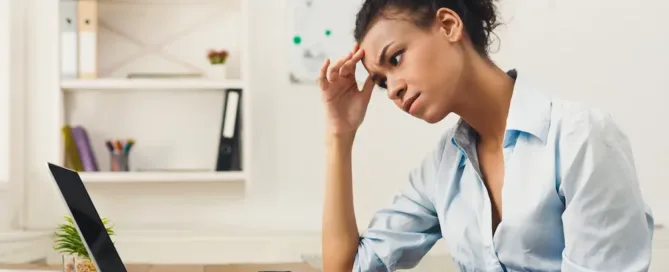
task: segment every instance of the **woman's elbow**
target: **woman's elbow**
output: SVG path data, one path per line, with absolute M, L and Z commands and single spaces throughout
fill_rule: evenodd
M 345 271 L 347 272 L 354 271 L 354 267 L 355 261 L 357 257 L 358 251 L 357 247 L 352 249 L 345 247 L 324 247 L 323 250 L 322 267 L 324 272 L 341 272 Z
M 354 247 L 338 250 L 334 250 L 334 248 L 330 248 L 330 250 L 324 249 L 322 265 L 324 272 L 368 272 L 372 271 L 379 272 L 389 271 L 387 267 L 383 264 L 371 245 L 363 238 Z

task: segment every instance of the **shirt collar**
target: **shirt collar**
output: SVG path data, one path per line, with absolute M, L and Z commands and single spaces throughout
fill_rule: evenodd
M 515 78 L 515 82 L 507 118 L 507 125 L 504 143 L 505 147 L 511 144 L 515 139 L 519 132 L 527 133 L 538 138 L 544 143 L 546 143 L 550 122 L 552 104 L 550 98 L 545 94 L 534 88 L 524 76 L 518 76 L 518 72 L 514 69 L 509 71 L 508 74 Z M 456 126 L 453 142 L 463 146 L 469 145 L 476 142 L 476 133 L 471 126 L 462 119 L 460 119 Z
M 516 79 L 510 105 L 509 112 L 507 118 L 507 126 L 506 130 L 507 134 L 514 131 L 522 132 L 530 134 L 536 137 L 545 143 L 548 134 L 551 117 L 551 109 L 552 103 L 550 98 L 544 93 L 533 87 L 529 81 L 525 76 L 519 76 L 515 70 L 511 70 L 509 74 L 516 73 Z

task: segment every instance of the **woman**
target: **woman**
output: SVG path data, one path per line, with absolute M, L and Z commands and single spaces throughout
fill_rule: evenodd
M 490 60 L 487 53 L 490 35 L 497 24 L 494 5 L 491 0 L 366 0 L 357 16 L 355 34 L 357 44 L 351 53 L 339 60 L 324 62 L 319 79 L 327 120 L 327 171 L 323 226 L 323 263 L 325 271 L 390 271 L 414 267 L 439 238 L 444 237 L 453 260 L 462 271 L 647 271 L 650 262 L 653 218 L 641 195 L 629 142 L 608 114 L 573 102 L 556 99 L 545 94 L 519 71 L 504 72 Z M 385 209 L 378 211 L 365 233 L 358 234 L 352 199 L 351 153 L 356 132 L 363 120 L 374 84 L 380 86 L 400 109 L 429 123 L 437 123 L 453 112 L 462 118 L 457 125 L 444 133 L 436 148 L 411 172 L 407 188 Z M 360 91 L 354 79 L 355 64 L 361 61 L 370 75 Z

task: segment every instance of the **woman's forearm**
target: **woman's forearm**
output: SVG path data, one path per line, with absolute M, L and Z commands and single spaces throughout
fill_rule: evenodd
M 322 239 L 323 267 L 325 272 L 336 271 L 351 271 L 358 247 L 359 235 L 354 211 L 352 185 L 352 150 L 354 135 L 328 135 L 326 141 L 326 180 L 322 226 Z

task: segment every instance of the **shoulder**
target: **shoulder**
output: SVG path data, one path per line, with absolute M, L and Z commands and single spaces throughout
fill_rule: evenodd
M 443 129 L 436 141 L 432 143 L 430 143 L 427 151 L 420 164 L 419 170 L 433 172 L 435 175 L 440 169 L 449 164 L 448 161 L 449 161 L 456 157 L 457 153 L 457 149 L 454 148 L 453 139 L 457 125 Z
M 454 143 L 454 138 L 460 124 L 458 121 L 457 123 L 443 130 L 437 140 L 437 141 L 432 144 L 432 147 L 428 154 L 425 156 L 422 164 L 424 169 L 431 169 L 435 175 L 439 172 L 448 169 L 452 169 L 458 167 L 463 156 L 458 148 Z
M 435 198 L 434 192 L 439 180 L 439 172 L 443 170 L 444 166 L 449 164 L 444 160 L 454 156 L 448 156 L 448 150 L 454 134 L 454 128 L 448 128 L 440 135 L 435 146 L 432 147 L 423 158 L 420 164 L 412 169 L 409 174 L 409 187 L 404 189 L 403 194 L 406 196 L 414 196 L 413 199 L 424 199 L 432 205 L 434 204 Z
M 627 136 L 623 131 L 610 112 L 604 109 L 591 106 L 583 102 L 554 98 L 552 101 L 552 109 L 551 126 L 556 138 L 560 143 L 579 144 L 602 144 L 608 146 L 617 145 L 628 142 Z
M 449 147 L 453 146 L 453 139 L 457 128 L 457 124 L 454 125 L 444 130 L 438 139 L 438 140 L 435 147 L 438 152 L 443 155 L 448 149 Z
M 598 171 L 608 171 L 605 169 L 616 168 L 631 176 L 635 176 L 635 168 L 634 157 L 630 142 L 626 134 L 609 112 L 601 108 L 593 107 L 581 102 L 555 99 L 553 105 L 553 115 L 552 119 L 554 134 L 558 176 L 569 180 L 578 179 L 570 175 L 576 175 Z
M 434 148 L 432 156 L 433 156 L 435 160 L 439 163 L 443 162 L 445 158 L 453 157 L 459 152 L 455 145 L 453 144 L 455 133 L 458 128 L 459 123 L 458 123 L 444 130 L 440 136 Z
M 611 193 L 616 190 L 638 190 L 638 182 L 633 152 L 628 138 L 609 112 L 600 108 L 592 107 L 580 102 L 556 100 L 554 104 L 555 127 L 556 175 L 559 185 L 559 191 L 568 204 L 577 193 L 600 196 L 604 192 Z

